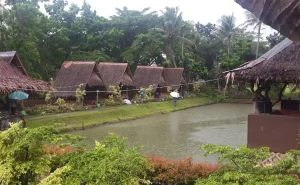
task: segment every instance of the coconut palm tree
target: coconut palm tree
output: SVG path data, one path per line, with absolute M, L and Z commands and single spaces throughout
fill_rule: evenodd
M 256 60 L 258 57 L 258 52 L 260 43 L 260 39 L 262 26 L 263 25 L 262 21 L 259 20 L 255 15 L 248 11 L 245 11 L 245 15 L 247 20 L 246 20 L 244 24 L 243 23 L 244 28 L 248 28 L 249 26 L 253 27 L 254 30 L 258 29 L 257 30 L 257 39 L 256 56 Z
M 228 55 L 229 57 L 230 53 L 231 44 L 233 40 L 235 35 L 236 35 L 238 28 L 236 25 L 236 19 L 234 15 L 234 14 L 230 15 L 224 15 L 220 18 L 218 22 L 220 23 L 219 28 L 220 36 L 226 40 L 227 42 L 227 47 Z
M 176 39 L 180 39 L 183 42 L 191 43 L 192 42 L 185 38 L 180 35 L 184 27 L 184 23 L 182 17 L 182 13 L 178 7 L 172 8 L 174 7 L 166 7 L 164 12 L 163 10 L 162 13 L 162 17 L 164 22 L 163 27 L 164 28 L 153 28 L 149 30 L 154 30 L 161 33 L 166 35 L 167 37 L 167 56 L 172 62 L 175 68 L 177 67 L 176 61 L 175 60 L 173 48 L 174 48 L 174 43 Z

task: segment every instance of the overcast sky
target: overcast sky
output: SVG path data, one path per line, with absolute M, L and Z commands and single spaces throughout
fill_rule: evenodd
M 237 25 L 242 24 L 245 20 L 244 9 L 239 6 L 234 0 L 146 0 L 148 1 L 142 0 L 86 0 L 92 7 L 92 9 L 96 10 L 99 15 L 106 17 L 108 17 L 115 14 L 115 8 L 122 8 L 126 5 L 128 9 L 141 10 L 147 7 L 150 7 L 152 11 L 156 11 L 163 10 L 166 6 L 173 7 L 178 6 L 183 13 L 184 20 L 190 20 L 195 22 L 199 22 L 203 24 L 210 22 L 216 24 L 219 18 L 223 15 L 229 15 L 233 13 L 237 19 Z M 83 4 L 83 0 L 68 0 L 81 6 Z M 265 32 L 264 35 L 269 35 L 267 34 L 275 32 L 269 28 L 267 28 L 262 32 Z

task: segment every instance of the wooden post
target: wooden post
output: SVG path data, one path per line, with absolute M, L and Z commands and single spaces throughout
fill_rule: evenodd
M 97 90 L 97 91 L 96 104 L 98 104 L 99 100 L 98 93 L 99 95 L 99 90 Z

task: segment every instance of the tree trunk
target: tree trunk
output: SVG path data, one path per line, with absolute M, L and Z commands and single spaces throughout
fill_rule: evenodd
M 258 58 L 258 54 L 260 42 L 261 28 L 262 23 L 260 22 L 258 30 L 257 42 L 256 55 L 256 60 Z
M 173 63 L 173 65 L 176 69 L 177 67 L 174 56 L 173 51 L 173 49 L 171 41 L 169 41 L 169 52 L 170 58 Z

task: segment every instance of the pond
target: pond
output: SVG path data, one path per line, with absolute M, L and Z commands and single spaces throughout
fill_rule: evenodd
M 95 140 L 101 141 L 106 136 L 110 133 L 114 133 L 128 139 L 128 146 L 143 146 L 142 153 L 149 156 L 156 155 L 170 159 L 180 159 L 192 156 L 194 162 L 204 161 L 211 162 L 216 162 L 216 156 L 212 156 L 207 158 L 202 158 L 203 151 L 198 148 L 202 145 L 207 144 L 230 145 L 235 147 L 246 144 L 247 136 L 247 115 L 252 112 L 252 105 L 248 104 L 214 104 L 212 105 L 204 106 L 166 114 L 161 114 L 141 119 L 129 121 L 113 124 L 109 124 L 81 131 L 72 132 L 74 134 L 86 137 L 85 142 L 87 142 L 93 146 Z

